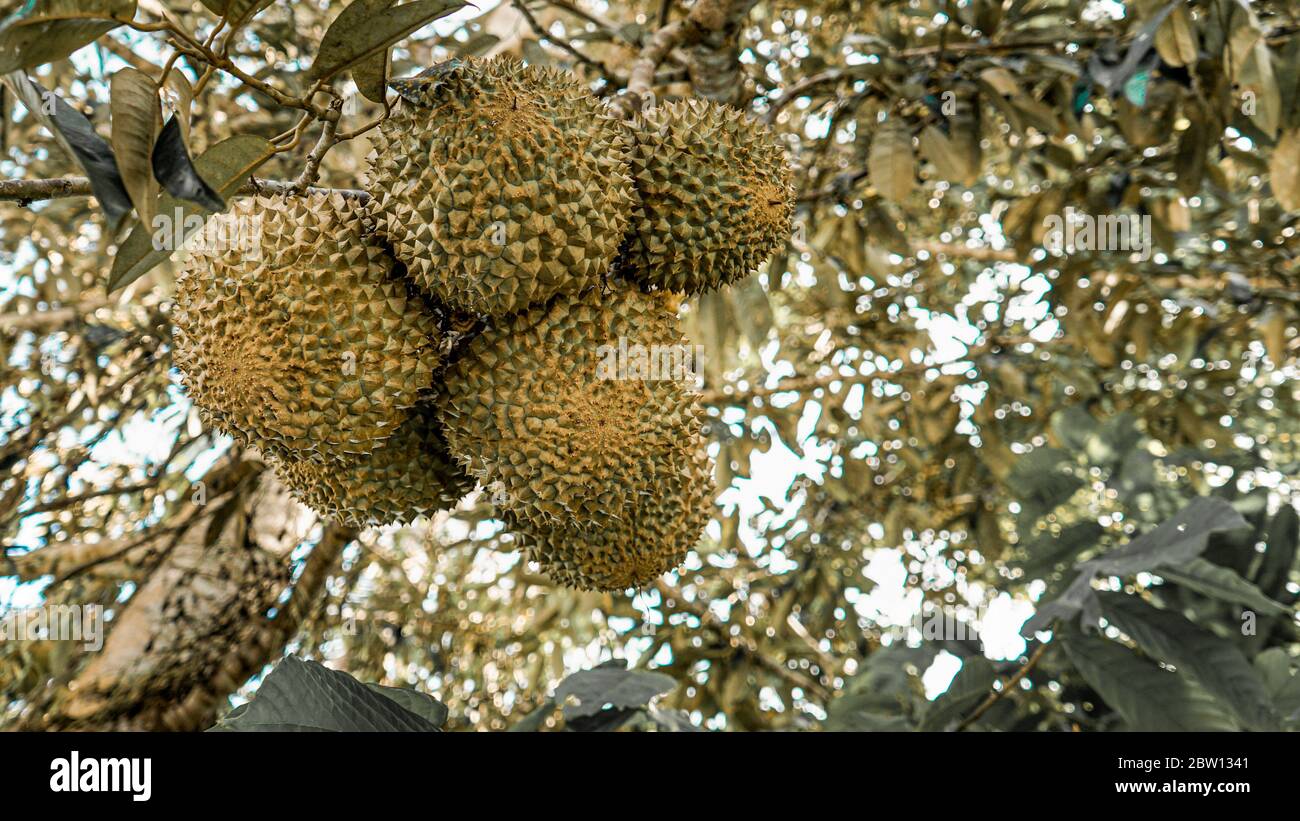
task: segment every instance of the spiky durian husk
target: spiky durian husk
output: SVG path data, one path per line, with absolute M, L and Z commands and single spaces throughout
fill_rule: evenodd
M 627 171 L 624 127 L 571 74 L 547 68 L 526 67 L 510 58 L 451 60 L 421 75 L 394 83 L 403 96 L 374 135 L 367 185 L 372 195 L 376 231 L 386 236 L 416 283 L 454 310 L 502 317 L 544 302 L 559 293 L 575 293 L 598 282 L 613 261 L 628 224 L 634 199 Z
M 393 434 L 370 453 L 327 464 L 299 461 L 276 461 L 276 472 L 298 499 L 318 513 L 360 527 L 410 521 L 419 516 L 454 507 L 459 500 L 474 487 L 474 482 L 455 462 L 448 452 L 432 409 L 419 406 Z
M 716 289 L 750 275 L 788 240 L 795 196 L 785 153 L 771 132 L 738 110 L 695 98 L 670 102 L 642 113 L 630 125 L 633 143 L 629 158 L 640 206 L 635 209 L 624 261 L 631 276 L 647 286 L 690 294 Z
M 237 200 L 222 221 L 247 231 L 248 244 L 219 242 L 219 222 L 210 221 L 200 246 L 192 252 L 176 284 L 174 357 L 189 395 L 209 422 L 246 444 L 288 459 L 320 461 L 371 451 L 405 419 L 421 392 L 430 387 L 439 355 L 436 319 L 417 294 L 408 299 L 408 284 L 393 272 L 396 260 L 364 235 L 359 203 L 338 194 L 315 194 L 300 197 L 264 196 Z
M 618 378 L 619 340 L 631 351 L 656 345 L 670 354 L 686 350 L 673 310 L 675 298 L 665 294 L 646 295 L 626 287 L 604 295 L 596 288 L 579 295 L 557 297 L 551 304 L 505 319 L 472 341 L 461 359 L 448 368 L 439 407 L 451 452 L 522 521 L 539 525 L 583 524 L 621 513 L 629 503 L 678 472 L 676 454 L 687 448 L 702 426 L 701 410 L 687 378 Z M 657 376 L 690 377 L 658 370 Z
M 504 517 L 531 561 L 536 561 L 555 582 L 585 590 L 621 590 L 640 587 L 680 565 L 697 542 L 711 515 L 713 489 L 712 472 L 702 437 L 697 437 L 689 454 L 676 453 L 673 459 L 680 468 L 665 477 L 657 487 L 636 497 L 619 516 L 602 516 L 583 527 L 571 526 L 546 527 L 526 524 L 506 510 Z

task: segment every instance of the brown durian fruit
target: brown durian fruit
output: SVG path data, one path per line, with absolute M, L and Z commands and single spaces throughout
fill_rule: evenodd
M 630 276 L 646 286 L 689 295 L 720 288 L 750 275 L 788 242 L 795 199 L 790 168 L 784 151 L 771 131 L 739 111 L 700 98 L 666 103 L 642 113 L 630 124 L 633 145 L 628 158 L 640 205 L 635 210 L 622 264 Z
M 435 317 L 419 295 L 408 295 L 409 284 L 394 272 L 395 260 L 364 234 L 360 204 L 339 194 L 315 193 L 303 196 L 261 196 L 236 200 L 229 213 L 209 221 L 176 282 L 174 359 L 190 398 L 213 426 L 273 456 L 296 460 L 322 461 L 369 452 L 392 434 L 431 383 L 439 358 L 440 335 Z
M 503 516 L 531 560 L 537 562 L 548 575 L 558 583 L 580 589 L 610 591 L 641 587 L 679 566 L 698 541 L 712 514 L 713 483 L 711 466 L 702 437 L 693 438 L 695 446 L 689 454 L 674 453 L 672 460 L 681 466 L 651 490 L 641 493 L 617 516 L 600 516 L 583 526 L 538 527 L 521 522 L 507 510 Z
M 684 345 L 670 295 L 623 289 L 606 294 L 595 288 L 580 295 L 557 297 L 551 304 L 502 320 L 472 341 L 461 358 L 448 368 L 439 407 L 450 450 L 480 482 L 510 501 L 505 504 L 521 521 L 536 525 L 585 524 L 606 516 L 617 516 L 643 493 L 651 492 L 680 470 L 679 452 L 691 447 L 701 427 L 702 413 L 685 369 L 661 367 L 644 379 L 651 352 L 682 365 L 693 350 Z
M 474 487 L 474 483 L 449 454 L 432 409 L 420 406 L 393 434 L 370 453 L 352 456 L 334 463 L 322 464 L 304 461 L 275 461 L 276 472 L 298 499 L 318 513 L 358 527 L 410 522 L 417 517 L 452 508 Z
M 572 74 L 547 68 L 526 67 L 511 58 L 451 60 L 417 76 L 392 83 L 402 97 L 375 133 L 367 181 L 376 231 L 386 237 L 416 283 L 441 302 L 458 311 L 501 317 L 544 303 L 557 294 L 572 294 L 599 283 L 617 254 L 633 205 L 632 184 L 627 174 L 624 126 Z

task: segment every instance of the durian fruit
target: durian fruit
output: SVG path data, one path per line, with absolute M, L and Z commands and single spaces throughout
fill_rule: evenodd
M 551 304 L 502 320 L 472 341 L 461 358 L 448 368 L 439 408 L 450 450 L 484 486 L 493 490 L 520 523 L 542 527 L 587 523 L 619 516 L 645 493 L 657 494 L 681 470 L 679 454 L 691 449 L 701 427 L 702 412 L 685 373 L 644 367 L 651 356 L 683 359 L 684 346 L 675 313 L 675 297 L 623 289 L 605 294 L 594 288 L 577 296 L 558 296 Z
M 173 316 L 175 332 L 174 357 L 188 394 L 208 422 L 244 443 L 285 459 L 321 461 L 370 452 L 404 421 L 421 392 L 430 387 L 439 358 L 440 334 L 435 316 L 394 269 L 395 259 L 363 235 L 361 205 L 339 194 L 316 193 L 300 197 L 260 196 L 235 201 L 230 212 L 209 222 L 177 281 Z
M 785 153 L 771 132 L 738 110 L 696 98 L 666 103 L 641 113 L 630 125 L 633 145 L 628 159 L 639 199 L 623 260 L 629 275 L 645 286 L 694 295 L 728 285 L 749 275 L 785 244 L 789 236 L 794 202 L 793 184 Z
M 624 126 L 569 73 L 547 68 L 527 67 L 509 58 L 451 60 L 417 76 L 393 83 L 402 96 L 374 135 L 367 185 L 374 198 L 372 210 L 376 232 L 386 237 L 416 283 L 454 310 L 503 317 L 544 302 L 559 293 L 575 293 L 599 282 L 618 252 L 635 201 L 627 174 Z
M 355 455 L 335 463 L 321 464 L 305 461 L 276 461 L 276 472 L 298 499 L 318 513 L 360 527 L 410 521 L 420 515 L 451 508 L 474 487 L 474 481 L 462 471 L 449 454 L 433 411 L 423 406 L 414 410 L 406 422 L 369 454 Z
M 697 542 L 711 515 L 713 483 L 710 464 L 700 436 L 689 454 L 675 453 L 673 460 L 681 466 L 651 491 L 640 494 L 618 517 L 602 516 L 582 526 L 537 527 L 522 523 L 507 510 L 504 517 L 530 560 L 538 562 L 549 576 L 560 584 L 586 590 L 614 591 L 640 587 L 680 565 Z

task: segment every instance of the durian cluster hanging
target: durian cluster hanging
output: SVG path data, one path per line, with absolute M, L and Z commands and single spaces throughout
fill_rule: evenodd
M 619 590 L 643 585 L 680 564 L 710 518 L 713 489 L 702 411 L 684 373 L 610 371 L 613 351 L 675 352 L 686 348 L 676 316 L 679 298 L 726 286 L 751 273 L 787 241 L 794 196 L 783 152 L 771 134 L 737 111 L 698 99 L 667 103 L 625 123 L 570 75 L 502 59 L 454 60 L 392 85 L 400 96 L 374 135 L 365 202 L 336 193 L 237 200 L 229 218 L 254 221 L 255 243 L 200 242 L 177 282 L 175 359 L 191 397 L 209 423 L 266 454 L 297 498 L 322 514 L 357 525 L 398 523 L 453 506 L 477 484 L 490 496 L 524 550 L 558 582 L 584 589 Z M 463 339 L 446 331 L 468 318 L 482 331 Z

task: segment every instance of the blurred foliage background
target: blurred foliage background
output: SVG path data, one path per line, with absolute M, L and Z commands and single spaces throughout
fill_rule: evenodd
M 117 292 L 104 287 L 117 248 L 92 198 L 72 196 L 0 202 L 0 609 L 41 602 L 102 603 L 109 610 L 109 644 L 98 658 L 66 642 L 0 642 L 0 722 L 10 727 L 203 729 L 287 649 L 370 681 L 433 692 L 449 707 L 448 729 L 505 730 L 544 704 L 564 676 L 617 658 L 675 679 L 655 721 L 607 722 L 603 728 L 1072 730 L 1296 727 L 1300 717 L 1296 488 L 1300 287 L 1300 9 L 1287 0 L 1088 1 L 1078 0 L 729 1 L 708 4 L 723 16 L 667 52 L 652 86 L 658 100 L 701 94 L 745 109 L 779 133 L 797 170 L 798 208 L 790 245 L 753 278 L 683 307 L 688 335 L 707 349 L 702 375 L 720 487 L 714 520 L 684 568 L 644 589 L 616 595 L 560 590 L 521 559 L 481 493 L 452 513 L 404 527 L 346 532 L 290 502 L 257 460 L 202 426 L 169 366 L 173 258 Z M 639 54 L 697 10 L 689 2 L 487 1 L 434 22 L 392 48 L 392 77 L 406 76 L 452 56 L 505 54 L 574 71 L 600 96 L 616 98 Z M 109 131 L 109 77 L 127 64 L 159 77 L 173 55 L 165 22 L 216 46 L 245 75 L 295 96 L 340 2 L 274 2 L 213 34 L 223 3 L 139 1 L 134 21 L 31 73 Z M 1016 632 L 1036 607 L 1063 594 L 1078 562 L 1104 555 L 1207 495 L 1228 502 L 1250 525 L 1209 533 L 1188 561 L 1098 576 L 1105 630 L 1086 636 L 1067 619 L 1023 642 Z M 188 53 L 170 63 L 200 89 L 189 108 L 189 147 L 195 155 L 232 134 L 279 135 L 298 126 L 302 112 Z M 57 179 L 81 173 L 10 92 L 5 94 L 1 170 L 7 179 Z M 1149 216 L 1151 252 L 1050 248 L 1044 223 L 1071 208 L 1081 214 Z M 363 132 L 326 153 L 315 185 L 358 189 L 368 146 Z M 302 143 L 259 168 L 258 177 L 291 181 L 303 170 L 320 124 L 308 122 Z M 343 130 L 362 129 L 384 110 L 338 81 Z M 928 637 L 912 620 L 926 611 L 969 625 L 985 638 Z M 533 725 L 565 726 L 549 712 Z

